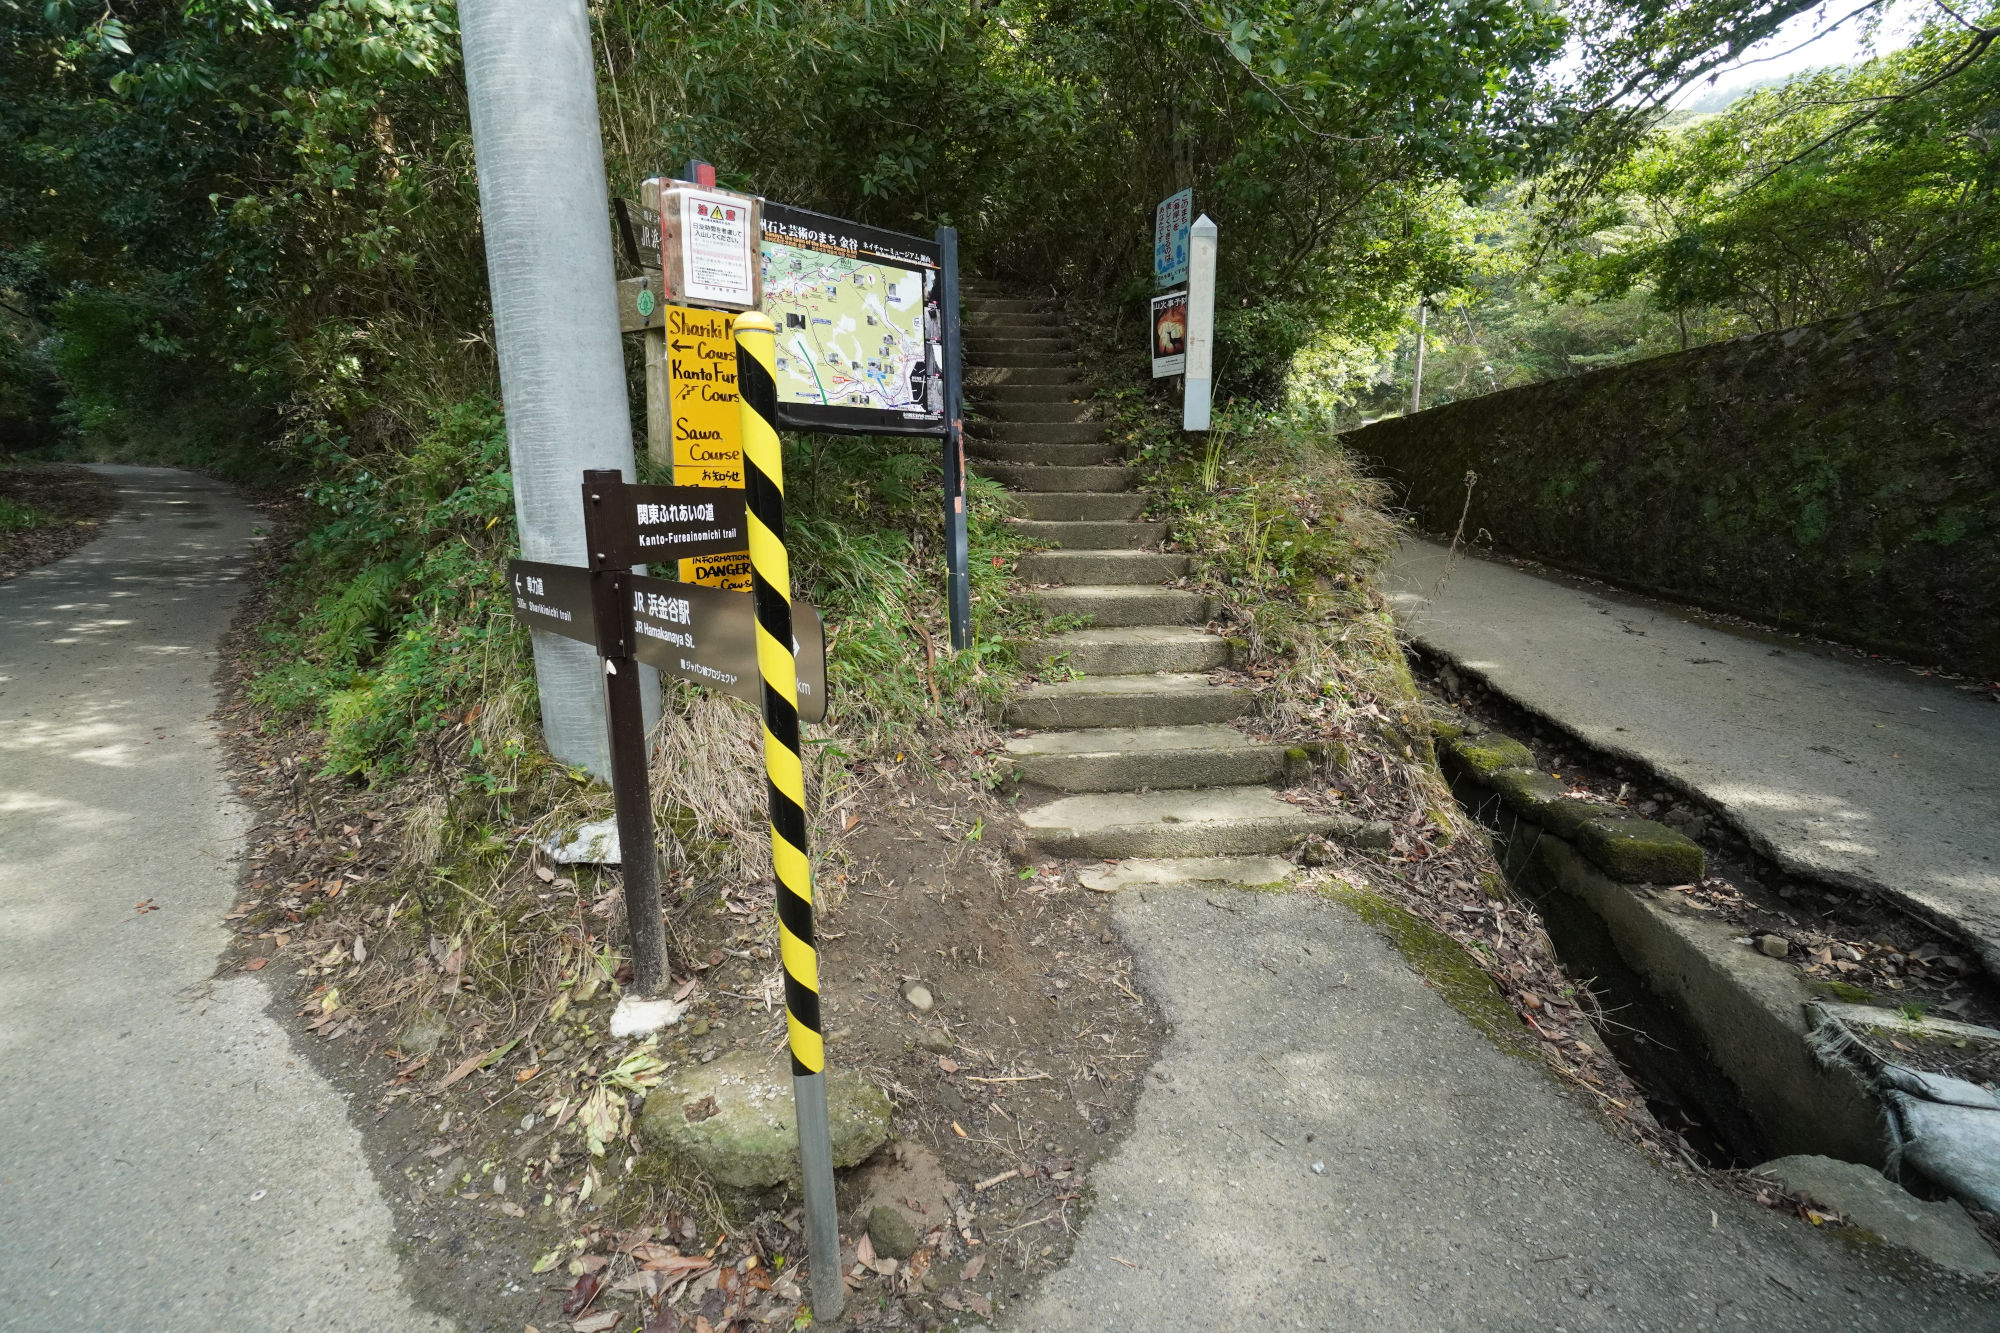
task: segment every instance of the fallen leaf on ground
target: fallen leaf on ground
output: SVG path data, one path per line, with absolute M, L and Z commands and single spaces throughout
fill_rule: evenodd
M 992 1307 L 989 1298 L 981 1294 L 975 1293 L 966 1293 L 963 1298 L 965 1307 L 975 1312 L 983 1318 L 990 1318 L 992 1314 Z
M 975 1255 L 975 1256 L 962 1267 L 960 1275 L 961 1281 L 970 1281 L 976 1278 L 983 1268 L 985 1261 L 985 1254 Z
M 580 1276 L 565 1299 L 562 1307 L 563 1313 L 567 1316 L 573 1316 L 584 1310 L 596 1297 L 602 1287 L 602 1280 L 596 1273 L 586 1272 Z
M 265 967 L 270 960 L 266 956 L 249 959 L 244 965 L 243 970 L 252 971 L 258 971 Z
M 873 1268 L 876 1256 L 871 1236 L 865 1233 L 860 1238 L 855 1247 L 855 1258 L 858 1263 Z
M 450 1087 L 478 1068 L 488 1058 L 489 1052 L 481 1052 L 468 1058 L 450 1072 L 438 1085 L 439 1090 Z
M 948 1056 L 940 1055 L 937 1060 L 938 1067 L 945 1073 L 950 1074 L 959 1072 L 961 1066 Z
M 573 1322 L 571 1326 L 575 1333 L 606 1333 L 617 1326 L 622 1321 L 618 1311 L 602 1311 L 584 1317 Z

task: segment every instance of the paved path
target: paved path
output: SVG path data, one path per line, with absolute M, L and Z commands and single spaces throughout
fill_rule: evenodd
M 59 562 L 0 585 L 0 1217 L 0 1330 L 146 1330 L 151 1333 L 444 1329 L 450 1325 L 414 1310 L 400 1287 L 390 1222 L 339 1094 L 292 1051 L 269 984 L 241 972 L 213 981 L 236 883 L 235 859 L 251 819 L 220 774 L 210 715 L 217 643 L 236 605 L 258 518 L 226 489 L 183 471 L 102 468 L 121 487 L 125 507 L 97 541 Z
M 1091 1173 L 1092 1203 L 1070 1262 L 997 1324 L 1027 1333 L 1107 1329 L 1202 1333 L 1220 1329 L 1609 1331 L 1774 1330 L 1992 1330 L 1991 1295 L 1898 1267 L 1876 1247 L 1846 1245 L 1809 1225 L 1667 1175 L 1556 1087 L 1539 1064 L 1501 1054 L 1419 979 L 1387 943 L 1346 909 L 1308 894 L 1151 888 L 1120 893 L 1113 917 L 1172 1028 L 1164 1055 L 1144 1088 L 1131 1137 Z
M 1408 541 L 1392 572 L 1392 602 L 1415 640 L 1526 709 L 1549 719 L 1601 751 L 1638 763 L 1720 808 L 1759 850 L 1790 870 L 1852 887 L 1876 887 L 1967 937 L 2000 975 L 2000 705 L 1898 668 L 1837 656 L 1796 639 L 1733 632 L 1669 605 L 1576 582 L 1541 578 L 1492 561 L 1461 557 L 1435 602 L 1429 597 L 1446 563 L 1442 546 Z

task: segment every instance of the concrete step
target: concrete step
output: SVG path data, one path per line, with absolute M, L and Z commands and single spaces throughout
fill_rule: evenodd
M 1009 500 L 1014 513 L 1021 518 L 1054 522 L 1136 520 L 1143 514 L 1148 497 L 1142 492 L 1095 493 L 1089 492 L 1021 492 L 1013 493 Z
M 1016 570 L 1021 581 L 1038 584 L 1109 585 L 1158 585 L 1184 576 L 1189 564 L 1187 556 L 1140 550 L 1104 549 L 1100 550 L 1052 550 L 1028 554 L 1020 559 Z
M 1107 437 L 1108 429 L 1104 422 L 1082 421 L 1062 423 L 1029 423 L 1005 421 L 971 420 L 967 422 L 967 435 L 1007 443 L 1036 444 L 1076 444 L 1100 442 Z
M 1185 590 L 1146 586 L 1082 585 L 1047 588 L 1034 593 L 1046 614 L 1085 617 L 1087 625 L 1105 627 L 1206 623 L 1214 611 L 1209 596 Z
M 1091 676 L 1101 676 L 1163 672 L 1181 673 L 1204 672 L 1230 665 L 1233 651 L 1229 639 L 1190 625 L 1097 628 L 1069 631 L 1020 645 L 1023 658 L 1031 670 L 1063 669 Z
M 1067 335 L 1043 334 L 1029 336 L 1007 331 L 990 331 L 968 328 L 964 332 L 964 350 L 968 359 L 978 360 L 991 353 L 1065 352 L 1073 354 L 1073 342 Z
M 984 401 L 978 405 L 981 420 L 997 423 L 1072 424 L 1090 420 L 1092 405 L 1065 397 L 1052 402 Z
M 965 354 L 966 368 L 1025 369 L 1052 368 L 1074 368 L 1076 361 L 1075 353 L 1067 350 L 1012 351 L 987 349 L 976 352 L 967 347 Z
M 1018 464 L 1039 464 L 1061 466 L 1090 466 L 1120 464 L 1127 453 L 1124 445 L 1107 441 L 1083 443 L 1012 443 L 973 436 L 966 440 L 966 454 L 969 459 Z
M 1006 368 L 986 367 L 969 367 L 966 388 L 968 393 L 982 393 L 1007 386 L 1052 386 L 1081 385 L 1085 377 L 1072 363 L 1060 365 Z
M 1012 518 L 1009 522 L 1027 539 L 1069 550 L 1138 549 L 1155 545 L 1165 537 L 1165 524 L 1156 522 L 1124 521 L 1049 522 Z
M 1255 707 L 1255 695 L 1244 688 L 1212 685 L 1205 676 L 1194 674 L 1159 674 L 1144 676 L 1104 676 L 1034 685 L 1007 702 L 1002 719 L 1008 726 L 1041 729 L 1175 726 L 1226 722 L 1249 713 Z
M 977 461 L 971 465 L 974 472 L 1017 490 L 1046 493 L 1105 492 L 1129 492 L 1136 483 L 1136 470 L 1129 467 L 1105 466 L 1062 466 L 1022 465 L 990 461 Z
M 1267 855 L 1285 852 L 1310 835 L 1330 831 L 1335 820 L 1295 808 L 1262 787 L 1225 787 L 1184 791 L 1075 795 L 1020 813 L 1032 843 L 1045 855 L 1072 857 L 1201 857 Z
M 984 315 L 1007 314 L 1045 314 L 1049 304 L 1046 300 L 1030 298 L 1014 298 L 968 293 L 962 299 L 963 315 L 968 318 Z
M 968 337 L 974 333 L 1000 333 L 1016 336 L 1039 336 L 1062 335 L 1067 332 L 1058 317 L 1043 311 L 998 311 L 982 308 L 964 312 L 961 325 L 962 330 Z
M 1078 871 L 1078 879 L 1086 888 L 1099 892 L 1118 892 L 1130 888 L 1197 889 L 1231 888 L 1276 889 L 1285 886 L 1297 873 L 1296 865 L 1280 857 L 1125 858 L 1114 865 L 1100 865 Z
M 1079 382 L 1061 383 L 1003 383 L 984 385 L 967 384 L 966 396 L 985 406 L 989 415 L 998 417 L 1003 415 L 998 409 L 1005 407 L 1064 405 L 1080 408 L 1087 406 L 1087 386 Z
M 1005 746 L 1021 779 L 1069 792 L 1135 791 L 1144 789 L 1250 785 L 1272 782 L 1285 776 L 1287 747 L 1254 741 L 1244 733 L 1224 724 L 1040 732 L 1030 737 L 1010 739 Z

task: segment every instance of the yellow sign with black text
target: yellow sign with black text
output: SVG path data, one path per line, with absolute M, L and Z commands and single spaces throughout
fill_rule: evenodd
M 663 310 L 670 428 L 674 462 L 674 480 L 677 485 L 741 489 L 743 485 L 741 430 L 735 347 L 729 313 L 668 304 Z M 746 551 L 680 560 L 680 581 L 737 591 L 750 589 L 750 562 Z

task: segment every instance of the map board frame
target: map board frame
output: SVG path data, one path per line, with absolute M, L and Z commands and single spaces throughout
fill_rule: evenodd
M 944 437 L 949 419 L 944 400 L 944 352 L 941 311 L 943 255 L 938 241 L 894 232 L 766 200 L 762 208 L 759 264 L 764 311 L 778 324 L 777 351 L 780 358 L 793 356 L 786 336 L 802 331 L 793 320 L 806 318 L 775 303 L 770 278 L 773 264 L 789 262 L 783 252 L 788 250 L 908 273 L 924 284 L 919 308 L 923 332 L 923 406 L 857 406 L 804 401 L 790 395 L 782 365 L 779 379 L 778 424 L 786 428 L 829 433 Z

